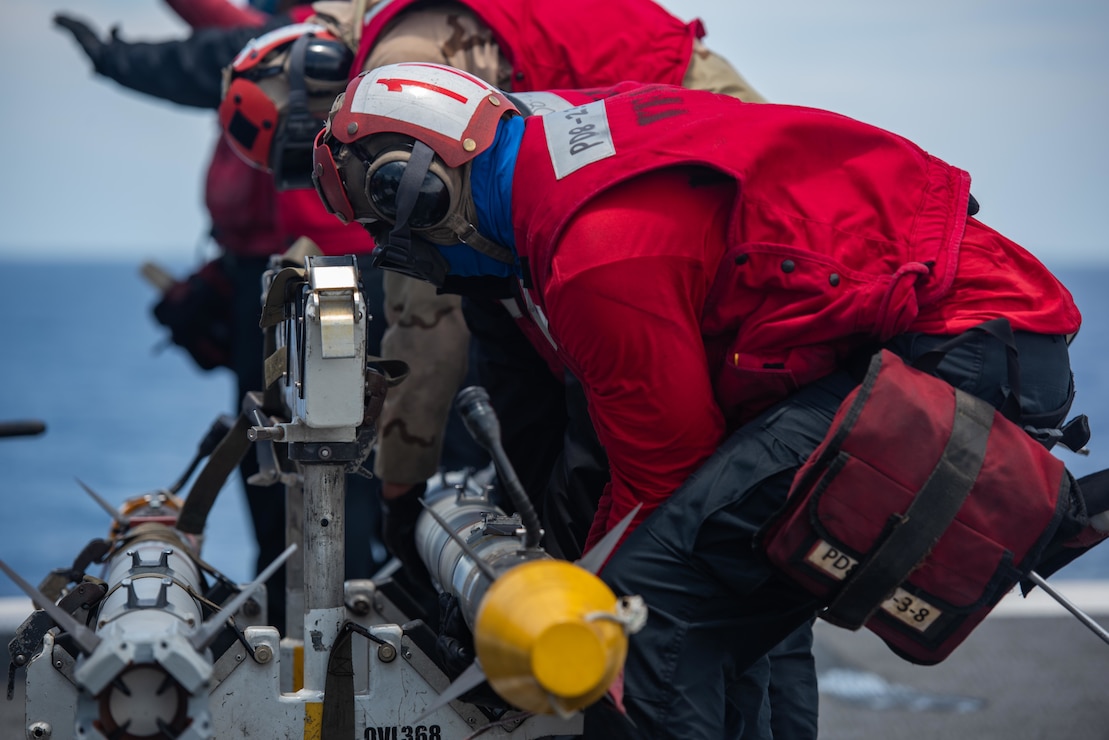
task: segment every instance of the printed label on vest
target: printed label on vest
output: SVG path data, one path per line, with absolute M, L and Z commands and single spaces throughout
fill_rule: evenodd
M 554 93 L 545 91 L 527 92 L 511 93 L 509 98 L 525 106 L 528 110 L 527 115 L 543 116 L 554 112 L 563 111 L 573 106 L 564 98 Z
M 918 631 L 924 632 L 943 612 L 919 597 L 898 587 L 893 595 L 881 605 L 882 610 Z M 806 561 L 824 573 L 838 580 L 844 580 L 859 562 L 827 542 L 820 540 L 815 544 L 806 557 Z
M 547 145 L 557 180 L 561 179 L 586 165 L 614 155 L 615 149 L 610 129 L 604 99 L 596 102 L 543 116 Z

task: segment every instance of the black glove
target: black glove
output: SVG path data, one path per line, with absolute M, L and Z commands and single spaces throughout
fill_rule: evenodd
M 433 596 L 436 592 L 427 569 L 419 556 L 415 540 L 416 522 L 423 510 L 421 500 L 427 485 L 422 483 L 414 486 L 402 496 L 392 499 L 382 499 L 383 509 L 382 535 L 385 546 L 403 564 L 403 577 L 396 580 L 409 589 L 414 597 L 421 598 Z
M 53 19 L 55 25 L 70 32 L 78 44 L 92 62 L 97 73 L 103 73 L 103 61 L 106 44 L 91 27 L 83 21 L 60 12 Z M 111 31 L 111 40 L 116 41 L 118 33 L 118 27 L 114 27 Z
M 451 593 L 439 593 L 438 601 L 439 613 L 439 633 L 436 642 L 436 656 L 445 673 L 453 680 L 470 666 L 474 659 L 475 653 L 472 634 L 465 622 L 458 600 Z
M 437 662 L 452 681 L 473 663 L 475 652 L 472 633 L 466 624 L 457 598 L 447 592 L 439 594 L 440 625 L 435 647 Z M 486 681 L 460 696 L 461 701 L 493 709 L 508 709 L 513 708 L 499 696 Z
M 169 287 L 151 311 L 158 323 L 170 329 L 172 342 L 185 349 L 202 369 L 209 370 L 219 367 L 232 367 L 233 319 L 232 313 L 233 289 L 225 260 L 216 259 L 207 263 L 195 273 Z

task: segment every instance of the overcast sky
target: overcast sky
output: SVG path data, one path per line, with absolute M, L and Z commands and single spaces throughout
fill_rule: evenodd
M 828 108 L 904 134 L 934 154 L 971 172 L 982 219 L 1020 242 L 1050 264 L 1109 260 L 1104 228 L 1109 179 L 1109 4 L 1103 0 L 761 0 L 668 0 L 662 4 L 684 19 L 700 17 L 708 29 L 707 44 L 727 58 L 771 101 Z M 5 0 L 5 21 L 0 30 L 0 158 L 6 175 L 0 185 L 0 258 L 91 256 L 192 260 L 204 242 L 203 173 L 216 132 L 215 116 L 147 99 L 97 77 L 72 40 L 51 26 L 51 15 L 62 9 L 83 15 L 104 30 L 119 22 L 125 37 L 137 40 L 172 38 L 187 32 L 183 24 L 157 0 Z

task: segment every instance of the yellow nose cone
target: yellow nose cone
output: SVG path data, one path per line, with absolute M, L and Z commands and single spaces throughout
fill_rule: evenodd
M 476 618 L 474 628 L 475 649 L 490 684 L 500 696 L 520 709 L 543 714 L 567 714 L 583 709 L 602 697 L 620 670 L 626 656 L 627 640 L 622 624 L 595 616 L 616 613 L 617 597 L 598 577 L 569 562 L 557 560 L 538 560 L 519 565 L 500 576 L 485 595 Z

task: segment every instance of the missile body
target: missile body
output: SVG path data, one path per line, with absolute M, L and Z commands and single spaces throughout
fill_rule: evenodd
M 416 542 L 421 557 L 439 588 L 454 595 L 473 634 L 478 661 L 493 690 L 516 707 L 536 713 L 569 716 L 601 698 L 615 679 L 626 657 L 628 626 L 628 601 L 619 599 L 595 574 L 576 564 L 551 558 L 540 547 L 526 548 L 519 516 L 509 516 L 489 499 L 489 494 L 473 476 L 457 474 L 454 479 L 434 479 L 425 498 L 428 508 L 417 521 Z
M 147 529 L 110 560 L 107 570 L 108 591 L 96 614 L 96 634 L 102 641 L 92 653 L 79 662 L 74 676 L 90 700 L 78 700 L 77 723 L 91 737 L 115 737 L 121 731 L 136 737 L 155 737 L 164 734 L 174 737 L 203 738 L 211 737 L 206 686 L 212 672 L 212 656 L 196 649 L 187 637 L 203 620 L 202 608 L 195 594 L 203 593 L 200 575 L 186 547 L 167 526 L 145 525 Z

